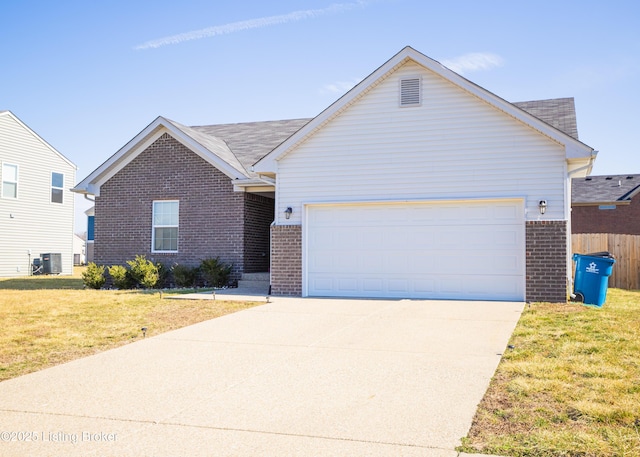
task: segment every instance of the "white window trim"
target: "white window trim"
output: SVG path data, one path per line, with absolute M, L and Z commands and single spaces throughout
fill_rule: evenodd
M 151 241 L 151 253 L 179 253 L 179 247 L 178 244 L 176 250 L 155 250 L 155 229 L 158 228 L 174 228 L 174 227 L 178 229 L 178 238 L 179 236 L 179 200 L 153 200 L 152 203 L 152 221 L 151 228 L 152 232 Z M 173 202 L 178 205 L 178 224 L 174 225 L 154 225 L 155 205 L 157 203 L 171 203 Z
M 64 181 L 65 177 L 64 173 L 51 171 L 50 190 L 50 203 L 55 204 L 64 204 Z M 62 187 L 58 187 L 53 185 L 53 177 L 54 173 L 57 174 L 62 175 L 62 179 L 63 185 Z M 54 202 L 53 199 L 53 191 L 54 189 L 62 191 L 62 201 L 60 202 Z
M 19 165 L 10 163 L 3 162 L 0 171 L 1 175 L 0 189 L 1 197 L 5 199 L 13 200 L 17 200 L 19 197 Z M 5 165 L 15 167 L 16 171 L 16 180 L 14 181 L 5 180 L 4 169 Z M 10 196 L 5 196 L 4 193 L 4 182 L 16 184 L 16 197 Z

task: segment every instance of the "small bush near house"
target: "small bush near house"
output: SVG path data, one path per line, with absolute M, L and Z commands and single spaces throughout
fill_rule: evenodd
M 175 284 L 178 287 L 187 287 L 187 288 L 195 286 L 197 279 L 199 271 L 199 267 L 190 267 L 178 264 L 177 264 L 172 267 L 172 271 Z
M 127 269 L 121 265 L 115 265 L 108 267 L 108 272 L 112 280 L 114 286 L 118 289 L 128 289 L 132 288 L 132 282 L 129 277 Z
M 82 272 L 82 277 L 84 286 L 93 289 L 100 289 L 104 285 L 106 281 L 105 272 L 105 266 L 100 266 L 92 262 L 90 262 L 87 266 L 86 270 Z
M 135 259 L 127 262 L 130 268 L 130 275 L 134 282 L 146 289 L 154 288 L 157 284 L 160 278 L 159 276 L 158 267 L 152 262 L 146 259 L 146 257 L 138 255 Z
M 172 270 L 161 263 L 157 263 L 156 266 L 158 270 L 158 281 L 155 287 L 159 289 L 169 288 L 173 287 L 172 280 Z
M 201 260 L 200 271 L 206 286 L 221 287 L 227 285 L 232 268 L 232 266 L 220 261 L 219 257 Z

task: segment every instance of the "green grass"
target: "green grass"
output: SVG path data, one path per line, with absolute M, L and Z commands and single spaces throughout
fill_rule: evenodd
M 478 409 L 470 431 L 459 450 L 472 453 L 477 452 L 507 456 L 548 457 L 554 456 L 577 457 L 640 456 L 640 292 L 609 289 L 606 305 L 600 309 L 574 304 L 535 303 L 525 309 L 509 343 L 512 349 L 507 349 L 485 396 Z
M 207 300 L 177 300 L 167 299 L 172 293 L 165 292 L 162 297 L 159 291 L 134 291 L 84 290 L 79 269 L 74 276 L 41 276 L 0 280 L 0 381 L 116 347 L 143 338 L 141 327 L 147 327 L 147 336 L 151 336 L 254 306 L 259 303 L 231 302 Z

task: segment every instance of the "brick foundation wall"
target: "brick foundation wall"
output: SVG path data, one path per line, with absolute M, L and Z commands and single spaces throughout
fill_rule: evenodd
M 270 227 L 275 217 L 274 210 L 274 200 L 264 196 L 247 193 L 245 194 L 244 245 L 244 272 L 249 273 L 269 271 L 270 261 Z
M 271 229 L 271 293 L 274 295 L 289 295 L 298 296 L 302 295 L 302 227 L 298 225 L 291 225 L 277 226 L 273 225 Z
M 572 206 L 572 223 L 571 227 L 572 233 L 609 233 L 635 235 L 640 235 L 640 197 L 636 196 L 629 205 L 617 205 L 615 210 L 601 210 L 597 206 Z
M 526 234 L 526 301 L 566 302 L 568 294 L 567 273 L 567 221 L 528 221 L 525 228 Z
M 170 266 L 175 263 L 193 266 L 198 265 L 203 258 L 219 257 L 222 261 L 233 264 L 232 280 L 239 278 L 244 268 L 243 260 L 244 246 L 243 242 L 244 202 L 247 195 L 233 191 L 233 185 L 228 177 L 167 134 L 164 134 L 118 173 L 101 186 L 101 194 L 95 201 L 95 230 L 94 259 L 97 264 L 121 264 L 137 255 L 145 255 L 148 259 Z M 179 200 L 179 228 L 178 253 L 162 254 L 151 252 L 152 229 L 152 204 L 153 200 Z

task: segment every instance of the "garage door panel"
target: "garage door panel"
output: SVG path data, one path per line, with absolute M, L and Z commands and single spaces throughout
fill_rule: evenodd
M 339 292 L 350 295 L 357 294 L 360 288 L 358 285 L 358 279 L 354 277 L 344 277 L 337 280 L 337 288 Z
M 361 204 L 308 207 L 305 247 L 305 262 L 306 294 L 320 296 L 385 297 L 520 300 L 524 298 L 524 214 L 522 201 L 502 202 L 403 203 L 393 204 Z
M 384 293 L 384 283 L 382 279 L 378 278 L 379 279 L 363 279 L 363 291 L 371 293 L 380 293 L 380 294 Z

